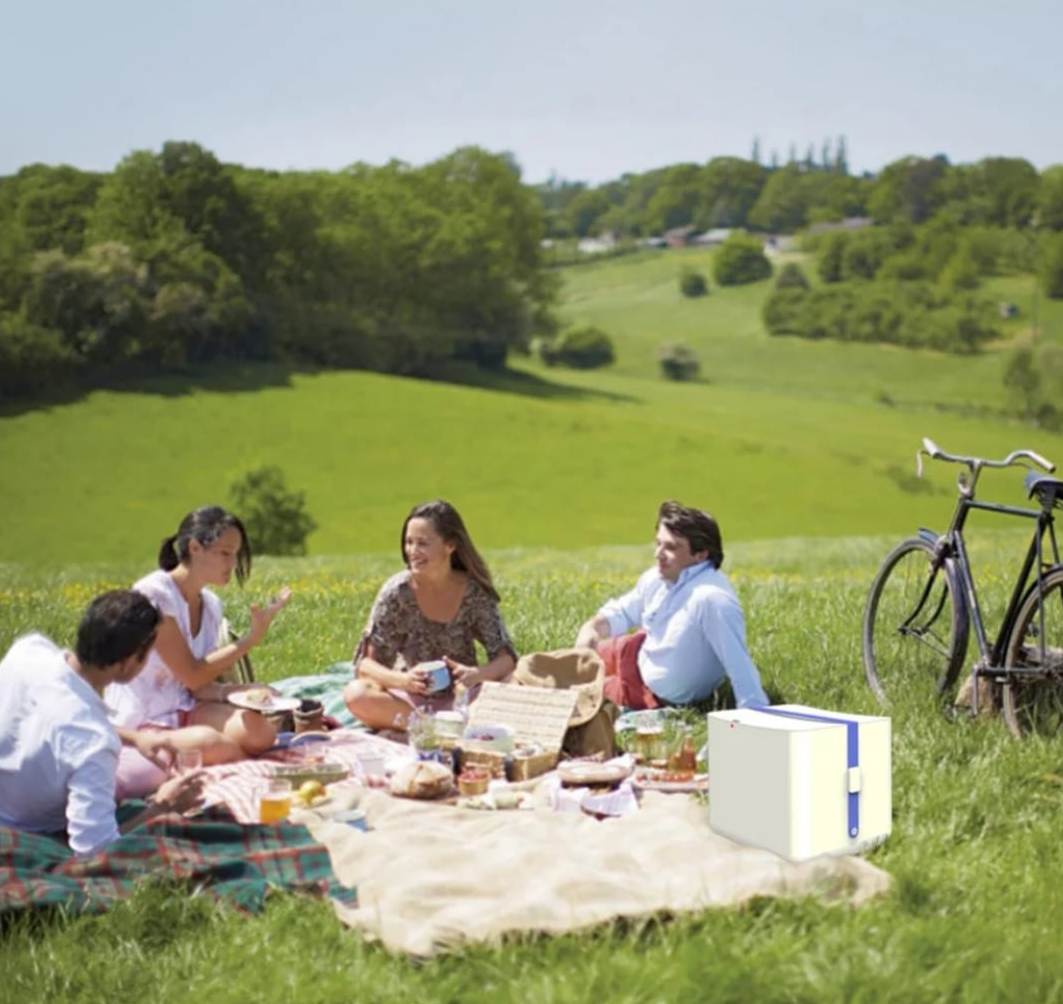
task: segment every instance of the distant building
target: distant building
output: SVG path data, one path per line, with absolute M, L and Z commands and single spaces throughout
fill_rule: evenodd
M 616 235 L 610 231 L 594 237 L 586 237 L 579 240 L 577 244 L 577 250 L 583 254 L 597 254 L 613 250 L 616 246 L 618 242 Z
M 690 243 L 700 246 L 716 246 L 723 243 L 734 232 L 728 228 L 713 228 L 703 233 L 697 234 L 692 237 Z
M 812 224 L 808 229 L 808 233 L 813 235 L 837 231 L 853 231 L 862 229 L 873 225 L 873 220 L 869 217 L 848 217 L 840 221 L 824 222 Z
M 674 228 L 665 232 L 663 236 L 665 241 L 669 247 L 683 247 L 688 246 L 691 242 L 696 229 L 693 225 L 686 225 L 686 226 Z

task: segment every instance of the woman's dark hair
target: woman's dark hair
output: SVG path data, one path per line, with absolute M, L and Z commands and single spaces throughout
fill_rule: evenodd
M 195 510 L 184 517 L 176 534 L 164 539 L 158 555 L 158 564 L 163 571 L 170 571 L 188 560 L 190 551 L 189 544 L 194 539 L 205 547 L 211 545 L 227 530 L 231 528 L 238 530 L 241 540 L 235 571 L 237 580 L 242 584 L 250 574 L 252 561 L 251 550 L 246 531 L 240 519 L 220 506 L 206 506 Z
M 692 554 L 705 550 L 716 568 L 721 568 L 724 558 L 721 532 L 714 518 L 703 510 L 687 507 L 674 500 L 667 500 L 661 504 L 658 512 L 656 527 L 663 526 L 672 533 L 683 537 L 688 541 Z
M 451 567 L 466 573 L 482 587 L 495 602 L 501 601 L 499 595 L 493 584 L 492 578 L 486 563 L 474 545 L 460 515 L 451 504 L 443 500 L 434 500 L 416 506 L 411 510 L 403 524 L 400 542 L 400 551 L 404 563 L 407 563 L 405 548 L 406 530 L 411 519 L 419 518 L 428 520 L 441 538 L 455 547 L 451 555 Z
M 133 590 L 112 590 L 97 597 L 88 605 L 77 630 L 76 653 L 81 665 L 100 668 L 107 667 L 136 655 L 146 655 L 154 643 L 160 616 L 157 610 L 145 596 Z

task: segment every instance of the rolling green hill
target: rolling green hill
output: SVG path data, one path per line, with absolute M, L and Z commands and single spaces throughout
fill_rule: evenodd
M 992 454 L 1027 445 L 1063 462 L 1060 438 L 1002 417 L 1001 356 L 995 352 L 968 358 L 882 347 L 770 339 L 760 328 L 759 307 L 769 284 L 714 291 L 706 299 L 683 301 L 674 282 L 682 263 L 708 264 L 707 252 L 663 252 L 567 269 L 561 312 L 567 320 L 598 323 L 615 336 L 619 361 L 610 370 L 588 373 L 543 369 L 531 361 L 499 379 L 457 372 L 458 383 L 427 382 L 356 372 L 304 375 L 252 369 L 200 376 L 193 385 L 168 378 L 133 391 L 98 391 L 81 400 L 0 417 L 0 561 L 61 563 L 137 557 L 149 563 L 159 540 L 191 506 L 225 499 L 232 480 L 254 466 L 275 462 L 306 498 L 320 529 L 311 539 L 312 554 L 392 551 L 403 515 L 413 503 L 435 496 L 448 497 L 462 510 L 478 542 L 489 548 L 631 544 L 649 540 L 656 503 L 671 495 L 714 509 L 729 539 L 903 532 L 916 523 L 941 523 L 951 506 L 951 473 L 938 468 L 925 483 L 913 478 L 913 456 L 921 436 L 929 434 L 949 449 Z M 661 340 L 689 340 L 703 358 L 703 381 L 679 386 L 658 379 L 653 356 Z M 995 480 L 1006 497 L 1018 498 L 1017 476 Z

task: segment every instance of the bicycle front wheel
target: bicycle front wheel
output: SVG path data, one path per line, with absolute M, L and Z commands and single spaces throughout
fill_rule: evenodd
M 1035 583 L 1021 604 L 1006 647 L 1005 664 L 1007 668 L 1027 671 L 1020 675 L 1007 677 L 1002 688 L 1002 705 L 1005 721 L 1012 734 L 1019 738 L 1032 734 L 1049 737 L 1063 733 L 1063 568 L 1058 567 L 1046 573 L 1040 595 Z
M 882 703 L 895 703 L 904 694 L 916 700 L 943 702 L 952 697 L 952 690 L 965 657 L 970 623 L 957 576 L 950 560 L 934 569 L 934 546 L 919 537 L 903 541 L 885 559 L 872 584 L 864 614 L 863 631 L 863 657 L 868 684 Z

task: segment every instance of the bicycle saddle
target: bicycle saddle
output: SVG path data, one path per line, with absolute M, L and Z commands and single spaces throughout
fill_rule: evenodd
M 1048 504 L 1052 504 L 1060 500 L 1063 495 L 1063 481 L 1057 479 L 1038 471 L 1031 470 L 1025 475 L 1024 482 L 1030 499 L 1036 494 Z

